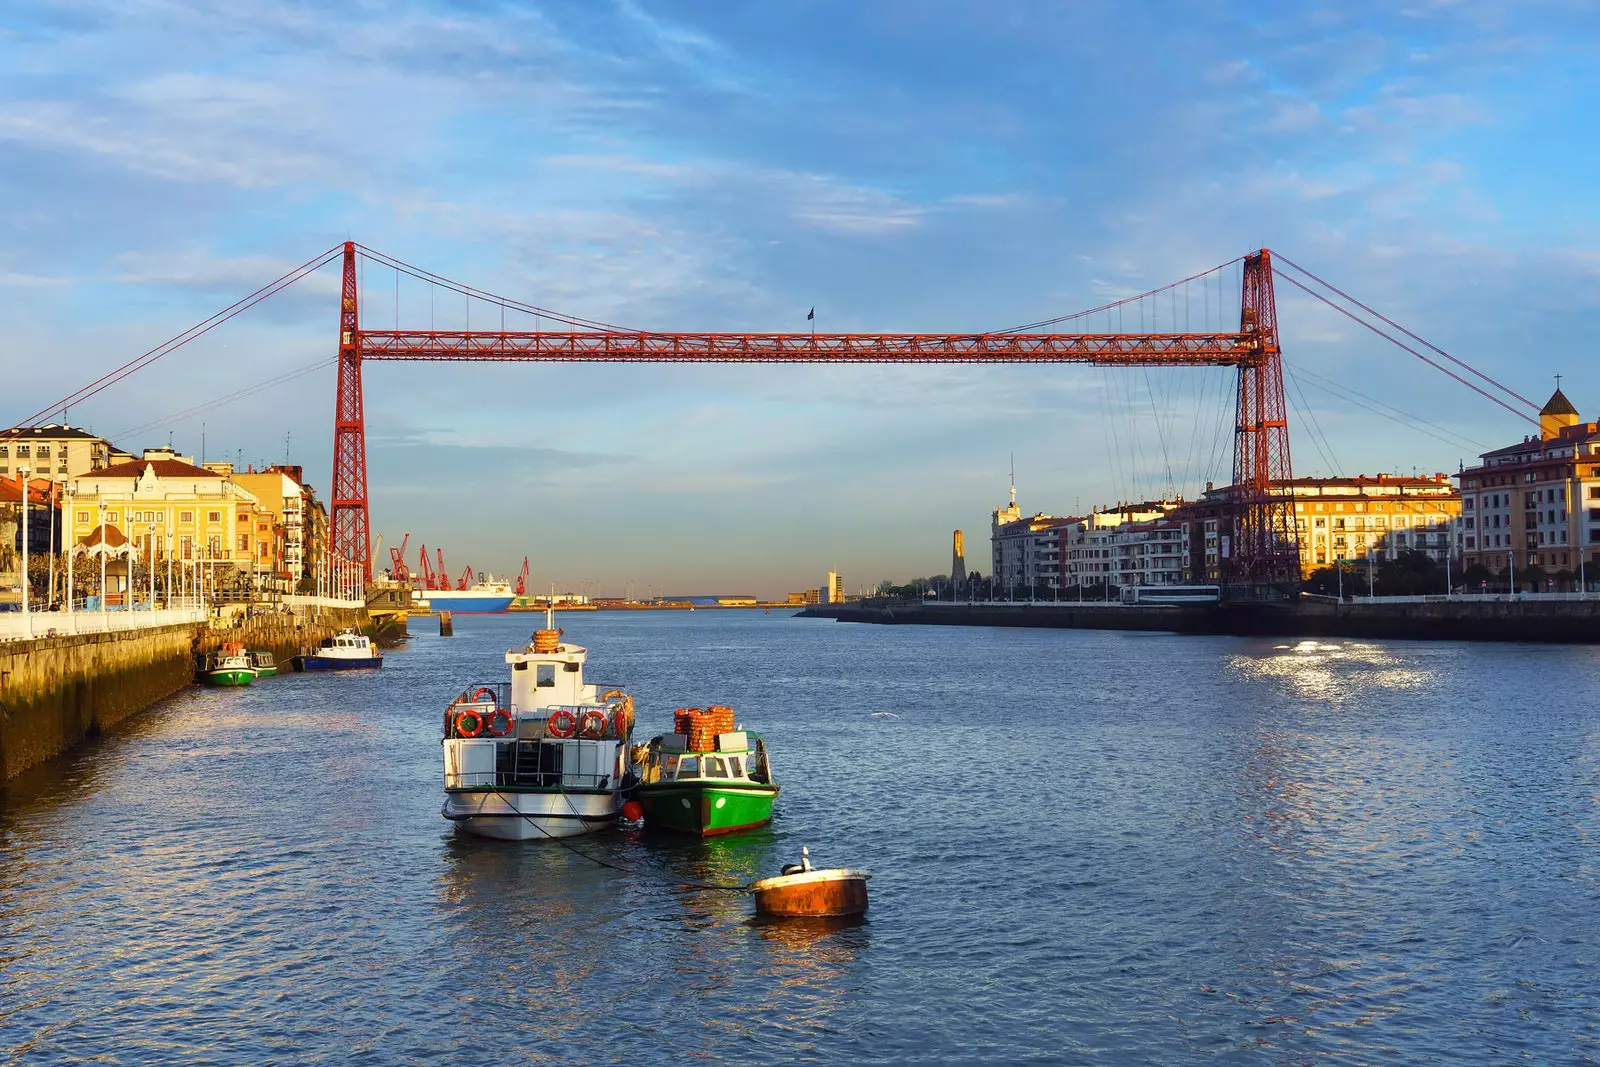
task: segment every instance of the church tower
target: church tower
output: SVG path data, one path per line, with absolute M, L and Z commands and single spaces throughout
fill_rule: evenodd
M 1558 437 L 1562 429 L 1579 423 L 1579 413 L 1560 389 L 1558 377 L 1557 388 L 1540 412 L 1539 419 L 1541 438 L 1547 440 Z

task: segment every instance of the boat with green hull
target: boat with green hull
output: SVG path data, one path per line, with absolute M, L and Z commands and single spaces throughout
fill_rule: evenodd
M 258 677 L 272 676 L 278 674 L 278 669 L 273 653 L 265 650 L 251 650 L 247 654 L 251 664 L 256 671 Z
M 234 643 L 226 643 L 217 651 L 208 656 L 201 674 L 202 679 L 209 685 L 223 687 L 237 687 L 252 685 L 258 673 L 242 646 Z
M 758 828 L 770 822 L 780 786 L 772 780 L 765 744 L 759 736 L 743 730 L 718 734 L 710 747 L 699 737 L 699 747 L 689 748 L 691 735 L 680 733 L 654 737 L 647 747 L 635 798 L 640 804 L 646 826 L 707 837 Z

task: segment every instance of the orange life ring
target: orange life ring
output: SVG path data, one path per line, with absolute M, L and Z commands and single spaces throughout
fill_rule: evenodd
M 579 724 L 579 734 L 583 737 L 593 739 L 604 737 L 608 723 L 606 713 L 592 708 L 583 712 Z
M 465 709 L 457 713 L 455 720 L 455 730 L 458 736 L 470 738 L 478 737 L 483 731 L 485 724 L 483 715 L 475 710 Z
M 505 709 L 496 708 L 485 718 L 485 729 L 491 736 L 503 737 L 510 733 L 513 727 L 513 719 Z
M 471 702 L 476 703 L 484 703 L 497 704 L 497 696 L 495 691 L 484 685 L 473 692 Z
M 570 738 L 577 731 L 577 718 L 571 711 L 564 709 L 556 709 L 549 717 L 547 721 L 547 729 L 550 735 L 559 738 Z

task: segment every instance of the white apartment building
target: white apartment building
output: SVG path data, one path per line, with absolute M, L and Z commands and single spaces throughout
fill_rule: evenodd
M 1167 512 L 1179 506 L 1178 501 L 1156 501 L 1110 508 L 1070 522 L 1066 529 L 1064 585 L 1111 584 L 1170 584 L 1182 581 L 1184 547 L 1186 543 L 1182 529 L 1175 527 L 1170 531 L 1176 537 L 1168 537 L 1165 525 L 1157 526 Z M 1170 582 L 1139 581 L 1135 576 L 1147 574 L 1170 574 L 1173 570 L 1178 574 Z M 1169 563 L 1169 556 L 1177 556 L 1176 562 Z

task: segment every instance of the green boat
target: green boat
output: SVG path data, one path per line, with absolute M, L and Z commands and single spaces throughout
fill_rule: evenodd
M 228 643 L 209 656 L 201 677 L 210 685 L 235 687 L 252 685 L 258 673 L 242 646 L 235 643 Z
M 772 780 L 765 744 L 758 735 L 743 730 L 718 735 L 713 750 L 689 750 L 685 734 L 663 735 L 650 740 L 635 795 L 647 826 L 707 837 L 758 828 L 770 822 L 780 786 Z
M 270 651 L 260 650 L 252 650 L 247 653 L 248 658 L 258 677 L 275 675 L 278 671 L 274 656 Z

